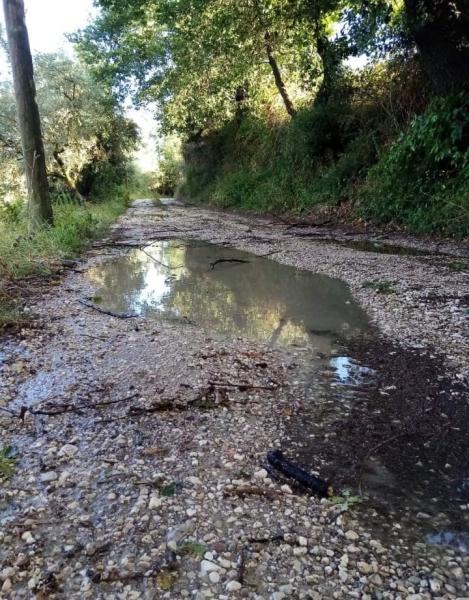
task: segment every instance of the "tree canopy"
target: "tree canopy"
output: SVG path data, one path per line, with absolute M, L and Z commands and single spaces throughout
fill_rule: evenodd
M 247 104 L 253 111 L 269 102 L 282 107 L 292 116 L 296 106 L 316 96 L 327 97 L 343 71 L 345 59 L 365 54 L 369 59 L 405 53 L 411 55 L 422 45 L 417 30 L 425 19 L 436 27 L 436 20 L 457 20 L 459 29 L 465 18 L 462 13 L 456 18 L 458 1 L 453 14 L 443 15 L 431 10 L 424 0 L 373 0 L 367 3 L 360 0 L 184 0 L 141 0 L 132 4 L 121 0 L 97 0 L 102 11 L 95 22 L 76 36 L 82 55 L 98 74 L 108 80 L 118 95 L 132 94 L 137 102 L 148 100 L 156 102 L 163 128 L 192 135 L 204 128 L 219 126 Z M 461 44 L 461 32 L 453 44 Z
M 72 193 L 79 200 L 90 192 L 94 182 L 106 168 L 117 168 L 125 162 L 137 144 L 138 134 L 135 124 L 125 116 L 117 101 L 106 86 L 96 80 L 85 66 L 59 53 L 55 54 L 40 54 L 35 57 L 35 74 L 38 102 L 41 113 L 48 176 L 52 186 Z M 0 168 L 2 175 L 0 182 L 0 195 L 14 197 L 22 192 L 21 165 L 19 161 L 21 152 L 12 85 L 10 81 L 2 81 L 0 86 Z

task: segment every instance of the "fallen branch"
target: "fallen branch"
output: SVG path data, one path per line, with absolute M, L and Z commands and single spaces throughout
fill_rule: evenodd
M 267 489 L 252 485 L 245 485 L 243 486 L 234 487 L 231 489 L 226 488 L 223 492 L 223 496 L 228 496 L 235 495 L 240 497 L 251 496 L 264 496 L 270 500 L 276 499 L 280 494 L 276 491 Z
M 100 307 L 93 303 L 87 300 L 79 299 L 78 300 L 79 303 L 89 308 L 91 308 L 103 314 L 122 319 L 135 318 L 139 316 L 138 314 L 130 313 L 120 313 L 100 308 Z
M 100 402 L 77 405 L 66 404 L 61 406 L 55 406 L 56 410 L 33 409 L 22 406 L 20 415 L 24 417 L 25 412 L 29 412 L 34 415 L 54 416 L 67 413 L 73 413 L 82 414 L 82 411 L 88 409 L 95 409 L 100 407 L 133 400 L 140 394 L 135 393 L 130 396 L 123 398 L 102 401 Z
M 221 387 L 236 388 L 240 391 L 253 390 L 263 390 L 272 391 L 278 389 L 278 384 L 267 386 L 258 385 L 254 384 L 242 383 L 220 382 L 213 381 L 209 381 L 209 385 L 216 387 Z
M 332 488 L 328 482 L 314 475 L 310 474 L 296 465 L 284 458 L 283 453 L 279 450 L 272 450 L 267 453 L 267 461 L 271 466 L 279 471 L 283 474 L 293 479 L 307 489 L 320 496 L 325 497 L 332 495 Z
M 129 416 L 137 416 L 145 414 L 150 414 L 158 412 L 162 412 L 174 410 L 187 410 L 189 406 L 181 404 L 177 404 L 171 401 L 166 401 L 157 403 L 149 407 L 143 407 L 133 406 L 129 408 L 128 413 Z
M 236 263 L 245 264 L 250 262 L 251 261 L 240 259 L 236 259 L 232 258 L 234 259 L 218 259 L 211 263 L 210 264 L 210 271 L 214 270 L 214 269 L 217 264 L 224 263 Z
M 170 266 L 160 261 L 153 256 L 143 248 L 139 249 L 156 263 L 160 265 L 169 270 L 175 270 L 180 269 L 184 267 L 184 265 L 180 265 L 173 267 Z
M 405 431 L 394 435 L 382 441 L 370 449 L 365 456 L 361 462 L 364 463 L 374 454 L 380 449 L 384 446 L 390 444 L 395 440 L 399 438 L 411 435 L 416 432 Z
M 284 534 L 277 534 L 270 537 L 260 538 L 248 538 L 248 542 L 251 543 L 262 543 L 260 544 L 275 542 L 284 541 Z
M 95 336 L 90 334 L 84 333 L 78 333 L 79 336 L 82 336 L 87 337 L 91 339 L 102 341 L 107 341 L 108 338 L 103 337 L 99 336 Z

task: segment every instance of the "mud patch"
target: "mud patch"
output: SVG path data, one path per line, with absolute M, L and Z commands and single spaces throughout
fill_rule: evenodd
M 356 360 L 355 364 L 340 357 L 332 359 L 333 370 L 325 369 L 316 380 L 311 377 L 305 404 L 291 421 L 288 430 L 288 442 L 295 450 L 298 460 L 311 468 L 318 467 L 333 480 L 339 489 L 348 488 L 363 496 L 362 516 L 380 530 L 402 536 L 401 526 L 413 540 L 432 535 L 433 544 L 437 541 L 439 532 L 450 529 L 464 536 L 469 529 L 468 507 L 469 499 L 469 433 L 465 425 L 469 420 L 469 407 L 466 399 L 467 390 L 454 374 L 449 374 L 442 358 L 429 349 L 415 350 L 404 349 L 378 337 L 365 336 L 346 341 L 343 349 Z M 397 521 L 400 526 L 392 531 Z M 344 388 L 343 379 L 349 384 Z

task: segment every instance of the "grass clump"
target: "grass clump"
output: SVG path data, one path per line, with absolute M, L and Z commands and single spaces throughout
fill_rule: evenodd
M 365 281 L 362 285 L 362 289 L 370 289 L 380 294 L 389 294 L 396 293 L 392 282 L 388 281 Z
M 18 455 L 16 447 L 7 445 L 9 446 L 3 446 L 0 450 L 0 480 L 6 480 L 10 478 L 14 474 L 15 468 L 15 461 Z
M 51 273 L 58 260 L 76 257 L 89 243 L 93 239 L 102 234 L 106 229 L 125 209 L 127 205 L 127 201 L 123 194 L 107 202 L 99 203 L 88 203 L 81 205 L 72 202 L 64 203 L 54 206 L 54 213 L 55 223 L 54 227 L 44 226 L 32 234 L 28 232 L 27 222 L 22 213 L 15 221 L 0 219 L 0 253 L 3 270 L 8 272 L 11 278 L 18 278 L 33 274 L 40 274 Z
M 63 259 L 74 259 L 89 245 L 90 241 L 102 235 L 110 225 L 128 206 L 128 195 L 124 188 L 114 188 L 111 199 L 101 202 L 88 202 L 80 204 L 68 199 L 54 203 L 54 215 L 55 223 L 53 227 L 47 226 L 40 227 L 33 233 L 29 232 L 24 208 L 19 202 L 9 206 L 4 206 L 0 212 L 0 330 L 12 326 L 24 326 L 29 320 L 22 311 L 17 297 L 21 295 L 21 279 L 28 276 L 52 274 L 60 266 Z

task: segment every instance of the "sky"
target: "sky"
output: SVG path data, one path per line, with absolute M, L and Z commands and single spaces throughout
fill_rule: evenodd
M 97 12 L 92 0 L 25 0 L 26 18 L 32 53 L 39 52 L 53 52 L 59 50 L 65 51 L 69 56 L 73 56 L 73 45 L 68 42 L 65 35 L 85 26 Z M 156 153 L 155 142 L 151 135 L 155 129 L 155 122 L 150 111 L 142 109 L 138 111 L 131 109 L 127 114 L 140 126 L 143 144 L 141 150 L 137 153 L 136 160 L 141 168 L 147 171 L 155 168 L 155 159 Z M 0 77 L 6 77 L 8 71 L 4 59 L 0 56 Z M 0 22 L 4 30 L 3 13 L 0 9 Z

